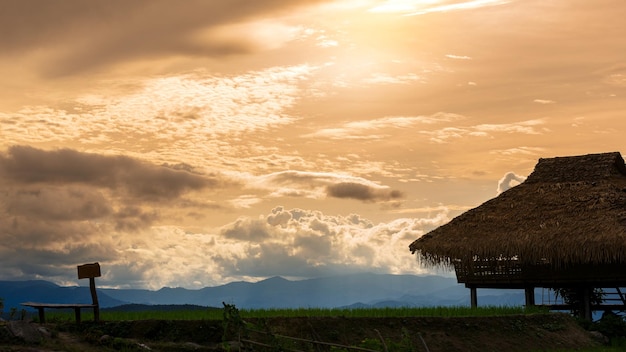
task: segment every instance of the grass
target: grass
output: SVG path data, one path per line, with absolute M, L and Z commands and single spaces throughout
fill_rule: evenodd
M 548 311 L 536 307 L 527 309 L 521 306 L 500 306 L 473 308 L 462 306 L 455 307 L 425 307 L 375 308 L 339 309 L 308 308 L 294 309 L 270 309 L 240 310 L 240 314 L 244 318 L 299 317 L 326 317 L 371 318 L 412 317 L 457 317 L 480 316 L 493 316 L 543 313 Z
M 626 346 L 620 343 L 613 343 L 609 346 L 591 347 L 587 348 L 573 349 L 558 349 L 554 350 L 536 351 L 539 352 L 611 352 L 624 351 L 626 350 Z
M 463 306 L 427 307 L 377 308 L 335 309 L 313 308 L 287 309 L 236 309 L 242 319 L 250 318 L 309 317 L 383 318 L 424 317 L 480 317 L 537 314 L 548 314 L 548 310 L 537 307 L 509 306 L 489 306 L 474 308 Z M 205 320 L 224 321 L 224 310 L 220 308 L 210 308 L 204 309 L 183 309 L 168 311 L 159 310 L 149 311 L 101 311 L 101 320 L 115 322 L 146 320 L 185 320 L 192 321 Z M 575 349 L 580 352 L 613 352 L 626 350 L 626 339 L 615 339 L 612 346 L 607 346 L 591 348 Z M 64 311 L 48 310 L 46 313 L 50 322 L 73 322 L 74 317 L 73 311 Z M 82 315 L 84 321 L 93 320 L 93 314 L 86 309 Z M 543 350 L 540 352 L 560 352 L 569 351 L 566 349 L 557 349 L 553 350 Z
M 507 306 L 489 306 L 474 308 L 463 306 L 447 307 L 426 307 L 376 308 L 337 309 L 323 308 L 277 309 L 239 309 L 239 313 L 242 318 L 306 317 L 388 318 L 393 317 L 459 317 L 482 316 L 494 316 L 547 313 L 548 311 L 539 307 Z M 122 311 L 101 311 L 100 319 L 104 321 L 149 320 L 223 320 L 223 309 L 208 308 L 201 310 L 149 311 L 126 312 Z M 46 312 L 47 320 L 54 321 L 70 321 L 74 319 L 74 313 L 70 312 L 50 310 Z M 85 310 L 81 316 L 84 321 L 92 320 L 94 314 Z

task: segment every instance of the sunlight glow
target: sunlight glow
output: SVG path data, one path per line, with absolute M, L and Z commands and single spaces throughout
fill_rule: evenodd
M 133 1 L 81 2 L 81 6 L 56 6 L 49 0 L 32 0 L 0 5 L 0 33 L 11 32 L 0 37 L 0 253 L 0 280 L 50 280 L 63 285 L 77 282 L 75 265 L 98 260 L 102 265 L 101 287 L 133 288 L 198 287 L 279 276 L 302 279 L 361 272 L 406 274 L 435 273 L 431 268 L 423 269 L 407 246 L 416 239 L 491 198 L 527 177 L 540 158 L 614 152 L 624 147 L 626 99 L 626 35 L 626 0 L 612 0 L 602 7 L 591 1 L 449 0 L 198 1 L 151 1 L 148 7 Z
M 409 16 L 418 15 L 434 12 L 441 12 L 477 8 L 487 6 L 499 5 L 509 3 L 511 0 L 482 0 L 460 1 L 438 0 L 389 0 L 384 3 L 376 6 L 369 9 L 369 12 L 378 13 L 402 13 Z
M 413 12 L 418 10 L 418 7 L 415 5 L 420 1 L 402 0 L 390 0 L 392 1 L 387 1 L 383 4 L 370 9 L 369 12 L 380 13 L 394 13 Z M 427 1 L 432 2 L 433 1 Z

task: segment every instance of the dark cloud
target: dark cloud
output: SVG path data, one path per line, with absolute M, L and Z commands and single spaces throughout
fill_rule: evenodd
M 170 53 L 210 56 L 218 56 L 248 52 L 253 50 L 244 38 L 238 41 L 227 42 L 211 41 L 195 41 L 190 38 L 199 31 L 222 25 L 239 22 L 258 17 L 265 17 L 300 6 L 323 2 L 322 0 L 261 0 L 257 1 L 239 0 L 186 0 L 183 7 L 179 2 L 164 0 L 97 0 L 93 1 L 69 0 L 48 1 L 44 0 L 18 0 L 0 2 L 0 46 L 5 54 L 18 53 L 42 49 L 61 50 L 48 61 L 45 70 L 52 75 L 62 75 L 110 63 L 139 57 L 147 58 Z
M 66 243 L 78 244 L 83 243 L 89 243 L 93 237 L 99 235 L 102 230 L 96 221 L 56 221 L 47 219 L 45 220 L 41 219 L 36 216 L 25 216 L 8 212 L 7 209 L 0 209 L 3 215 L 0 219 L 0 240 L 7 246 L 13 250 L 18 250 L 24 248 L 42 248 L 55 247 L 56 250 L 61 252 L 68 248 L 63 248 Z
M 17 184 L 81 184 L 107 188 L 113 190 L 123 189 L 130 195 L 143 199 L 153 200 L 170 199 L 178 197 L 186 191 L 199 189 L 215 185 L 219 182 L 213 178 L 209 178 L 182 170 L 178 170 L 162 166 L 156 166 L 123 156 L 106 156 L 97 154 L 85 153 L 69 149 L 47 151 L 27 146 L 12 146 L 5 155 L 0 154 L 0 177 L 10 180 Z
M 10 280 L 15 279 L 19 280 L 32 279 L 39 279 L 44 276 L 47 280 L 60 280 L 75 279 L 76 267 L 77 263 L 87 263 L 96 261 L 100 262 L 113 261 L 117 255 L 115 249 L 109 246 L 91 242 L 76 242 L 72 246 L 68 246 L 62 250 L 33 246 L 27 247 L 7 248 L 0 245 L 0 254 L 3 259 L 3 265 L 0 269 L 0 277 Z
M 70 277 L 77 263 L 98 261 L 111 262 L 118 260 L 119 253 L 128 249 L 132 251 L 145 245 L 143 232 L 160 219 L 160 211 L 185 203 L 184 193 L 218 185 L 217 177 L 196 174 L 191 166 L 183 164 L 169 165 L 155 165 L 125 156 L 108 156 L 63 149 L 48 151 L 26 146 L 15 146 L 0 154 L 0 255 L 3 259 L 0 277 L 9 278 L 30 279 L 44 276 L 50 279 Z
M 4 253 L 3 259 L 9 262 L 16 262 L 25 263 L 24 266 L 19 266 L 21 269 L 30 274 L 36 274 L 43 275 L 42 269 L 35 272 L 34 267 L 43 268 L 49 268 L 44 270 L 58 270 L 53 268 L 60 268 L 57 274 L 65 276 L 68 274 L 67 267 L 75 267 L 77 263 L 85 263 L 97 261 L 111 260 L 115 258 L 115 250 L 107 244 L 105 245 L 95 242 L 88 242 L 86 241 L 82 243 L 78 242 L 62 251 L 33 246 L 32 248 L 19 248 L 21 250 Z M 74 270 L 69 274 L 75 274 Z
M 127 231 L 133 232 L 148 226 L 158 219 L 158 215 L 156 211 L 147 212 L 136 206 L 127 206 L 124 207 L 114 214 L 113 218 L 115 221 L 115 229 L 118 231 L 129 232 Z
M 343 182 L 337 184 L 329 185 L 327 188 L 327 192 L 329 196 L 337 198 L 348 198 L 366 201 L 386 201 L 400 198 L 402 197 L 402 193 L 396 190 L 374 188 L 370 186 L 362 184 L 350 182 Z
M 2 266 L 0 270 L 0 277 L 7 279 L 34 279 L 44 277 L 51 280 L 75 279 L 74 274 L 77 263 L 112 260 L 117 254 L 107 230 L 106 221 L 98 218 L 103 213 L 93 212 L 94 219 L 83 219 L 93 211 L 86 211 L 80 206 L 63 204 L 60 198 L 56 209 L 46 209 L 41 206 L 34 206 L 31 200 L 4 198 L 0 197 L 0 231 L 0 257 L 2 257 Z M 25 202 L 21 206 L 10 208 L 3 207 L 3 203 L 14 203 Z M 52 197 L 54 192 L 47 194 Z
M 6 208 L 9 214 L 42 220 L 63 221 L 68 221 L 92 219 L 97 219 L 110 215 L 112 211 L 111 207 L 103 195 L 98 191 L 79 186 L 77 187 L 26 187 L 15 191 L 11 191 L 6 198 Z
M 353 177 L 337 174 L 289 170 L 271 174 L 264 177 L 271 186 L 275 185 L 288 188 L 280 191 L 280 194 L 286 196 L 310 196 L 315 193 L 322 193 L 329 197 L 354 199 L 369 202 L 391 201 L 403 197 L 403 195 L 400 191 L 391 189 L 387 187 L 379 186 L 372 182 L 360 177 Z
M 106 156 L 67 149 L 47 151 L 24 146 L 14 146 L 0 156 L 0 213 L 4 215 L 0 220 L 0 231 L 3 241 L 11 241 L 16 247 L 29 246 L 29 242 L 43 244 L 96 236 L 106 231 L 133 232 L 151 225 L 160 217 L 156 208 L 163 201 L 173 204 L 178 204 L 183 193 L 215 185 L 217 180 L 192 173 L 189 166 L 173 168 L 148 164 L 132 158 L 120 156 Z

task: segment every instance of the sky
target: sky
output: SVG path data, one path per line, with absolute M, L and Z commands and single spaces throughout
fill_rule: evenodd
M 526 179 L 540 158 L 626 150 L 626 35 L 626 3 L 622 0 L 241 0 L 93 0 L 0 0 L 0 272 L 0 280 L 46 279 L 61 285 L 83 284 L 76 278 L 76 265 L 98 261 L 102 265 L 99 287 L 158 289 L 162 287 L 196 288 L 282 276 L 293 280 L 361 272 L 423 275 L 435 272 L 420 265 L 408 247 L 415 239 Z

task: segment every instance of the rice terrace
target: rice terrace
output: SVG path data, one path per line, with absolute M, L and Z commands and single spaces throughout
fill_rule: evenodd
M 81 324 L 74 323 L 72 312 L 51 314 L 48 323 L 37 329 L 30 342 L 7 333 L 10 326 L 20 322 L 4 322 L 5 328 L 0 330 L 0 351 L 223 351 L 255 350 L 262 351 L 528 351 L 618 351 L 620 347 L 606 347 L 606 341 L 584 329 L 572 316 L 562 313 L 550 313 L 539 308 L 527 309 L 520 307 L 452 307 L 334 310 L 330 309 L 262 310 L 239 310 L 233 305 L 225 304 L 223 308 L 197 307 L 185 310 L 158 311 L 156 307 L 135 307 L 138 311 L 102 311 L 100 323 L 91 322 L 89 313 Z M 37 325 L 25 323 L 29 327 Z

